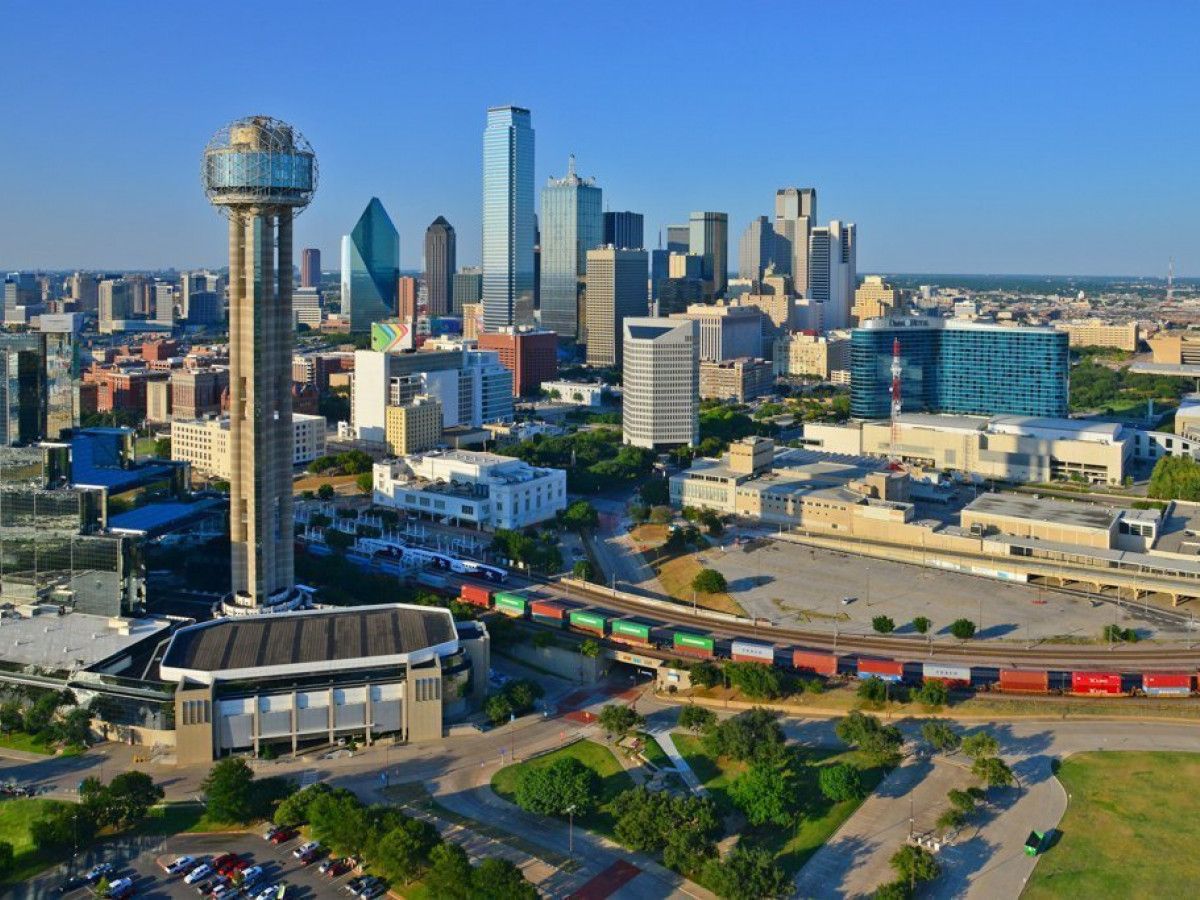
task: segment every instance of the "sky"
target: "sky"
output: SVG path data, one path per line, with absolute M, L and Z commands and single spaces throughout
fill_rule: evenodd
M 1181 2 L 793 2 L 516 3 L 396 2 L 103 2 L 0 0 L 6 51 L 0 74 L 0 268 L 184 268 L 225 264 L 226 231 L 198 185 L 200 154 L 211 135 L 231 119 L 262 113 L 290 121 L 310 139 L 320 163 L 320 190 L 296 225 L 296 247 L 318 246 L 326 269 L 337 268 L 339 243 L 373 195 L 380 197 L 400 231 L 403 268 L 420 267 L 424 228 L 440 213 L 457 228 L 459 265 L 479 263 L 482 141 L 487 106 L 513 103 L 531 109 L 536 136 L 536 186 L 565 172 L 569 152 L 603 189 L 606 208 L 644 212 L 648 244 L 694 209 L 728 211 L 734 264 L 741 232 L 755 215 L 772 215 L 774 191 L 783 186 L 815 186 L 819 216 L 858 223 L 858 271 L 1128 275 L 1163 275 L 1172 256 L 1177 275 L 1199 275 L 1200 55 L 1190 46 L 1200 29 L 1200 4 Z

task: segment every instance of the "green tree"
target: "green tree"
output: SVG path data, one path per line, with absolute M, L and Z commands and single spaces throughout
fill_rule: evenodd
M 365 472 L 357 475 L 355 481 L 356 487 L 361 493 L 370 494 L 373 489 L 373 476 L 372 472 Z
M 936 821 L 936 827 L 943 832 L 955 830 L 963 825 L 966 820 L 966 815 L 962 810 L 952 806 L 941 813 Z
M 559 514 L 563 526 L 576 531 L 595 528 L 598 523 L 598 513 L 591 503 L 585 500 L 573 501 L 564 511 Z
M 645 725 L 645 718 L 630 706 L 622 704 L 607 704 L 602 708 L 598 717 L 598 722 L 609 736 L 624 736 Z
M 104 900 L 104 898 L 108 898 L 111 890 L 111 884 L 107 876 L 102 876 L 98 882 L 91 888 L 91 895 L 98 900 Z
M 335 494 L 335 490 L 332 484 L 328 483 L 322 483 L 318 488 L 316 493 L 318 498 L 324 501 L 331 500 Z
M 974 637 L 977 628 L 976 623 L 969 619 L 964 618 L 960 618 L 951 623 L 950 628 L 951 634 L 957 639 L 965 641 Z
M 875 762 L 888 763 L 895 760 L 903 744 L 903 738 L 896 726 L 883 726 L 876 717 L 862 713 L 856 710 L 838 721 L 835 731 L 840 740 L 852 746 L 856 746 Z
M 666 524 L 670 522 L 672 518 L 672 513 L 669 506 L 664 504 L 651 507 L 649 519 L 652 524 Z
M 322 793 L 312 800 L 308 807 L 308 820 L 313 837 L 330 847 L 334 852 L 345 855 L 360 854 L 369 837 L 367 810 L 353 793 L 345 789 L 336 789 L 327 793 Z
M 875 706 L 882 706 L 888 698 L 888 684 L 879 678 L 872 676 L 860 681 L 856 691 L 857 696 L 866 703 Z
M 795 788 L 788 768 L 755 763 L 730 783 L 728 790 L 729 797 L 744 814 L 751 824 L 757 826 L 768 824 L 787 826 L 794 821 L 793 801 Z
M 989 788 L 1010 786 L 1016 782 L 1016 778 L 1010 767 L 997 756 L 976 758 L 972 766 L 972 773 L 983 781 Z
M 1200 500 L 1200 463 L 1187 456 L 1167 456 L 1159 459 L 1151 474 L 1148 487 L 1148 496 L 1156 499 L 1194 501 Z
M 355 543 L 355 537 L 347 532 L 333 528 L 326 528 L 323 533 L 323 537 L 326 544 L 331 549 L 340 553 L 350 548 Z
M 51 727 L 55 714 L 62 702 L 62 697 L 58 692 L 48 691 L 39 695 L 32 705 L 26 712 L 24 718 L 24 726 L 27 733 L 47 739 L 54 739 Z
M 820 767 L 818 775 L 818 784 L 822 794 L 831 801 L 836 802 L 859 799 L 865 794 L 859 770 L 843 762 Z
M 893 632 L 895 629 L 895 622 L 891 617 L 884 615 L 879 615 L 872 618 L 872 627 L 877 633 L 886 634 Z
M 281 802 L 276 809 L 273 816 L 274 823 L 282 827 L 292 827 L 308 823 L 310 806 L 319 796 L 331 793 L 332 789 L 326 782 L 317 782 L 292 794 Z
M 164 792 L 147 773 L 136 771 L 130 771 L 116 775 L 108 785 L 103 786 L 93 779 L 86 780 L 81 794 L 84 804 L 98 825 L 126 828 L 145 818 L 151 807 L 163 799 Z
M 245 760 L 239 757 L 229 757 L 216 762 L 200 786 L 206 798 L 208 816 L 215 821 L 225 823 L 245 823 L 251 820 L 255 812 L 253 790 L 254 774 Z
M 648 853 L 661 851 L 684 834 L 688 834 L 689 854 L 695 854 L 698 845 L 707 845 L 718 832 L 720 823 L 712 799 L 691 796 L 679 797 L 663 792 L 650 792 L 641 787 L 622 792 L 607 806 L 615 820 L 614 834 L 619 842 L 635 851 Z
M 913 893 L 911 889 L 907 883 L 900 881 L 893 881 L 882 885 L 876 889 L 872 895 L 872 900 L 911 900 Z
M 969 813 L 975 810 L 977 803 L 977 799 L 975 795 L 968 791 L 956 789 L 951 789 L 947 796 L 953 808 L 959 810 L 965 814 Z
M 24 727 L 24 718 L 21 704 L 15 700 L 9 700 L 0 705 L 0 731 L 7 733 L 20 732 Z
M 915 890 L 915 884 L 935 880 L 940 874 L 940 867 L 933 855 L 926 849 L 913 845 L 905 845 L 896 852 L 890 859 L 890 865 L 895 870 L 901 881 L 906 883 Z
M 725 676 L 730 683 L 751 699 L 776 699 L 785 692 L 786 683 L 783 673 L 775 667 L 753 662 L 728 662 L 724 667 Z
M 999 742 L 993 735 L 985 731 L 979 731 L 965 737 L 961 743 L 961 749 L 967 755 L 975 759 L 997 755 L 999 748 Z
M 595 582 L 596 578 L 595 566 L 588 560 L 582 559 L 576 561 L 572 568 L 572 575 L 577 579 L 589 582 Z
M 155 440 L 154 444 L 153 455 L 158 458 L 169 459 L 171 455 L 171 439 L 168 437 L 163 437 Z
M 717 716 L 713 711 L 705 707 L 690 704 L 681 709 L 678 723 L 681 728 L 685 728 L 697 734 L 708 732 L 716 726 Z
M 56 740 L 63 744 L 73 747 L 87 747 L 91 737 L 91 727 L 92 713 L 87 707 L 74 707 L 65 714 L 53 727 L 53 732 Z
M 922 635 L 927 634 L 932 626 L 932 621 L 927 617 L 923 616 L 919 616 L 913 619 L 912 624 L 915 631 Z
M 540 896 L 536 888 L 524 876 L 520 869 L 511 861 L 495 857 L 489 857 L 482 860 L 472 873 L 473 900 L 537 900 Z
M 640 485 L 639 494 L 643 504 L 650 507 L 666 505 L 670 503 L 669 488 L 669 482 L 664 478 L 649 478 Z
M 720 593 L 728 590 L 728 585 L 725 576 L 717 570 L 709 568 L 705 568 L 697 572 L 692 581 L 692 589 L 699 593 Z
M 721 897 L 727 900 L 768 900 L 791 896 L 794 887 L 787 873 L 777 862 L 773 853 L 763 848 L 738 845 L 723 862 L 712 858 L 705 863 L 703 880 Z
M 469 859 L 463 847 L 453 843 L 443 842 L 434 848 L 430 854 L 430 867 L 424 879 L 429 896 L 443 900 L 471 900 L 473 889 L 473 873 Z
M 778 713 L 757 707 L 719 723 L 705 738 L 706 745 L 714 754 L 741 761 L 780 763 L 785 755 L 785 737 L 778 720 Z
M 581 656 L 594 659 L 599 657 L 602 652 L 602 647 L 595 639 L 587 638 L 579 645 L 579 652 Z
M 948 723 L 934 720 L 923 723 L 921 727 L 921 733 L 924 740 L 934 749 L 939 752 L 948 753 L 956 751 L 961 744 L 962 739 L 959 735 Z
M 927 707 L 939 707 L 945 705 L 949 699 L 949 692 L 946 684 L 943 680 L 934 678 L 925 680 L 915 694 L 915 699 Z
M 391 828 L 379 839 L 374 848 L 373 861 L 389 879 L 410 883 L 428 863 L 432 852 L 442 841 L 434 825 L 407 817 L 402 823 Z
M 689 674 L 692 685 L 704 688 L 711 688 L 723 683 L 723 677 L 721 669 L 713 663 L 708 661 L 700 661 L 692 664 L 689 668 Z
M 40 851 L 68 850 L 77 847 L 86 847 L 92 842 L 97 830 L 97 823 L 83 804 L 68 804 L 55 801 L 44 808 L 40 815 L 30 823 L 29 830 L 31 841 Z
M 574 806 L 576 814 L 583 814 L 595 808 L 599 797 L 599 777 L 594 771 L 573 757 L 561 757 L 545 766 L 527 766 L 521 770 L 516 784 L 515 799 L 517 805 L 529 812 L 541 815 L 565 816 L 569 807 Z

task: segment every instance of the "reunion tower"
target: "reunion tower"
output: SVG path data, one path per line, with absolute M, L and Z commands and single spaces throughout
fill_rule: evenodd
M 293 342 L 292 285 L 292 226 L 294 216 L 309 203 L 317 187 L 318 166 L 310 144 L 292 126 L 270 117 L 252 116 L 232 122 L 212 137 L 203 155 L 202 181 L 208 199 L 229 219 L 230 485 L 230 518 L 232 593 L 224 604 L 226 614 L 242 614 L 293 608 L 304 600 L 294 583 L 292 472 L 293 447 L 291 377 Z

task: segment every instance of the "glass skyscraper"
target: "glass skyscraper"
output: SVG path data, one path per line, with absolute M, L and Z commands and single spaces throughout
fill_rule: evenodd
M 342 314 L 349 319 L 351 332 L 370 332 L 371 323 L 394 317 L 397 313 L 397 289 L 400 253 L 398 232 L 378 198 L 373 196 L 350 234 L 343 237 L 341 261 Z
M 0 333 L 0 447 L 27 444 L 42 440 L 58 440 L 62 431 L 78 425 L 75 391 L 76 364 L 74 339 L 70 333 L 29 333 Z
M 602 191 L 593 180 L 580 178 L 575 171 L 574 157 L 570 156 L 567 175 L 560 179 L 550 178 L 542 192 L 540 297 L 542 328 L 554 331 L 562 338 L 573 340 L 579 336 L 579 298 L 587 268 L 587 251 L 601 246 L 603 242 L 604 215 L 602 207 Z
M 1013 327 L 948 319 L 900 317 L 873 319 L 852 332 L 851 355 L 851 413 L 854 418 L 877 419 L 890 417 L 893 350 L 898 339 L 901 364 L 902 409 L 906 412 L 931 411 L 972 415 L 1016 415 L 1064 417 L 1068 414 L 1069 351 L 1067 333 L 1053 329 Z
M 491 331 L 512 324 L 531 324 L 533 316 L 535 219 L 534 206 L 534 133 L 529 110 L 513 106 L 489 107 L 483 141 L 483 316 L 485 329 Z

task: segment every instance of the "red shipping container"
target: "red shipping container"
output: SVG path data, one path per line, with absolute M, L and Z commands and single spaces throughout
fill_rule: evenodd
M 792 656 L 792 667 L 800 671 L 809 672 L 822 675 L 832 676 L 837 674 L 838 667 L 837 658 L 834 654 L 794 649 Z
M 1144 673 L 1143 678 L 1143 688 L 1147 689 L 1160 688 L 1190 689 L 1192 684 L 1192 675 L 1188 673 Z
M 1090 694 L 1113 695 L 1122 693 L 1122 682 L 1121 675 L 1117 673 L 1091 672 L 1072 672 L 1071 679 L 1071 692 L 1077 694 Z
M 876 676 L 887 679 L 903 678 L 903 663 L 889 660 L 869 659 L 858 659 L 857 664 L 857 670 L 860 677 Z
M 1049 693 L 1049 674 L 1045 671 L 1000 669 L 999 687 L 1001 691 L 1009 692 L 1038 693 Z
M 541 600 L 532 602 L 531 607 L 531 615 L 560 620 L 564 617 L 565 609 L 562 605 L 553 601 L 544 601 Z
M 469 584 L 462 584 L 460 592 L 460 600 L 465 603 L 486 608 L 490 607 L 493 594 L 493 592 L 485 588 Z

